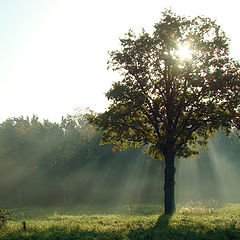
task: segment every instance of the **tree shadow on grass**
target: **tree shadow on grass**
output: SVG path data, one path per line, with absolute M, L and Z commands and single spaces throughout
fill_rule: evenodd
M 231 224 L 225 228 L 216 226 L 212 228 L 210 226 L 206 226 L 204 222 L 196 224 L 190 222 L 190 223 L 185 224 L 183 218 L 181 224 L 169 224 L 172 215 L 161 215 L 158 219 L 155 225 L 151 228 L 144 230 L 142 236 L 139 238 L 133 238 L 137 235 L 134 231 L 131 233 L 133 237 L 130 236 L 129 239 L 141 239 L 164 240 L 204 240 L 240 240 L 240 229 L 235 224 Z
M 145 239 L 154 240 L 160 240 L 169 239 L 167 235 L 168 234 L 169 226 L 169 220 L 171 219 L 172 215 L 173 214 L 170 214 L 166 215 L 161 215 L 154 226 L 148 229 L 140 229 L 132 230 L 128 235 L 128 239 L 134 240 L 136 239 L 141 240 Z
M 240 240 L 240 229 L 234 225 L 228 226 L 227 228 L 223 228 L 215 226 L 212 230 L 203 223 L 196 224 L 192 225 L 191 223 L 185 224 L 183 218 L 183 222 L 177 225 L 169 224 L 170 220 L 173 215 L 161 215 L 158 219 L 156 223 L 153 227 L 146 229 L 143 228 L 130 231 L 127 236 L 129 240 L 146 240 L 144 239 L 153 240 Z
M 167 232 L 169 219 L 171 218 L 171 215 L 163 215 L 158 218 L 157 223 L 153 227 L 146 229 L 141 227 L 137 229 L 132 230 L 126 229 L 126 231 L 106 230 L 108 231 L 99 231 L 96 229 L 92 230 L 84 230 L 79 228 L 71 229 L 67 227 L 63 227 L 53 226 L 43 231 L 39 231 L 32 229 L 30 229 L 27 231 L 20 230 L 14 233 L 8 233 L 3 236 L 0 236 L 0 240 L 44 240 L 143 240 L 147 239 L 151 240 L 160 239 L 169 239 L 165 237 Z
M 207 226 L 203 224 L 193 225 L 190 223 L 185 224 L 183 218 L 181 223 L 177 225 L 170 224 L 170 220 L 173 215 L 161 215 L 154 226 L 149 228 L 140 227 L 136 229 L 131 230 L 127 229 L 123 231 L 117 230 L 110 230 L 102 231 L 95 229 L 88 230 L 84 230 L 80 228 L 73 228 L 53 226 L 43 231 L 38 231 L 33 229 L 28 231 L 20 230 L 14 233 L 0 234 L 0 240 L 69 240 L 171 240 L 191 240 L 189 239 L 198 240 L 240 240 L 240 233 L 239 228 L 233 225 L 228 228 L 224 229 L 215 227 L 214 229 L 205 228 Z
M 161 215 L 154 226 L 150 228 L 141 227 L 137 229 L 121 231 L 111 230 L 106 231 L 90 230 L 84 230 L 79 228 L 71 229 L 67 227 L 63 227 L 53 226 L 43 231 L 33 230 L 35 229 L 30 229 L 27 231 L 20 230 L 14 233 L 8 233 L 1 237 L 0 235 L 0 240 L 46 240 L 146 240 L 158 240 L 177 239 L 179 238 L 174 238 L 171 232 L 171 228 L 169 226 L 169 221 L 172 215 Z

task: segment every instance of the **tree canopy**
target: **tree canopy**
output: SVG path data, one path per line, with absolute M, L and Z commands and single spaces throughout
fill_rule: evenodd
M 178 15 L 167 9 L 159 22 L 155 24 L 153 33 L 149 34 L 144 30 L 137 36 L 131 29 L 121 40 L 121 49 L 110 52 L 109 68 L 120 72 L 122 80 L 114 83 L 106 95 L 111 102 L 110 107 L 104 113 L 94 114 L 89 118 L 91 123 L 95 124 L 97 128 L 103 130 L 102 143 L 114 143 L 116 148 L 123 149 L 145 145 L 149 154 L 158 159 L 164 158 L 166 166 L 165 177 L 165 213 L 172 213 L 175 209 L 174 202 L 174 157 L 185 158 L 198 154 L 197 145 L 206 146 L 208 140 L 219 128 L 223 128 L 227 134 L 234 128 L 240 129 L 239 120 L 239 104 L 240 77 L 239 62 L 229 57 L 229 40 L 223 30 L 211 18 L 203 17 L 188 18 Z M 184 57 L 180 53 L 183 48 L 191 53 Z

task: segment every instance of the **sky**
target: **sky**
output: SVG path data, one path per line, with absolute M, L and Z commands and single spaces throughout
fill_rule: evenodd
M 118 1 L 104 0 L 0 0 L 0 122 L 10 117 L 29 116 L 36 115 L 43 119 L 48 119 L 52 121 L 60 121 L 61 117 L 74 113 L 75 109 L 84 109 L 88 107 L 94 111 L 101 112 L 107 108 L 108 104 L 105 94 L 111 86 L 112 82 L 121 79 L 118 74 L 107 69 L 108 51 L 119 49 L 119 40 L 130 28 L 138 32 L 142 27 L 151 32 L 154 23 L 159 21 L 165 8 L 171 8 L 176 14 L 191 16 L 203 15 L 216 20 L 231 40 L 230 51 L 233 58 L 240 60 L 240 48 L 239 44 L 240 36 L 239 26 L 240 18 L 239 12 L 240 1 L 236 0 L 223 1 L 219 0 L 203 0 L 199 1 L 187 0 L 124 0 Z

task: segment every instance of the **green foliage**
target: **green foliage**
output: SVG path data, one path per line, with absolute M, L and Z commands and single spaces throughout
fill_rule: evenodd
M 105 96 L 111 101 L 110 107 L 103 113 L 96 114 L 89 117 L 89 121 L 102 131 L 102 143 L 114 144 L 116 149 L 125 149 L 133 147 L 145 146 L 147 153 L 153 157 L 165 160 L 165 173 L 164 194 L 165 214 L 173 213 L 175 209 L 174 191 L 175 157 L 186 158 L 199 154 L 198 145 L 206 147 L 209 138 L 215 135 L 216 131 L 223 128 L 228 135 L 234 127 L 240 131 L 240 64 L 229 57 L 229 40 L 215 21 L 205 17 L 188 18 L 177 15 L 170 10 L 166 10 L 162 15 L 162 19 L 154 25 L 154 32 L 150 35 L 143 30 L 137 37 L 133 31 L 129 31 L 121 40 L 121 49 L 110 52 L 109 67 L 121 74 L 122 80 L 115 83 Z M 184 59 L 179 54 L 182 46 L 188 46 L 192 56 Z
M 122 77 L 121 81 L 114 83 L 106 95 L 112 103 L 108 110 L 103 113 L 91 115 L 88 120 L 103 131 L 102 143 L 112 143 L 119 149 L 125 149 L 129 147 L 137 147 L 144 145 L 148 147 L 148 153 L 156 158 L 168 157 L 170 150 L 172 155 L 184 158 L 198 154 L 197 145 L 206 146 L 208 140 L 221 126 L 228 134 L 232 127 L 240 128 L 239 121 L 239 94 L 240 90 L 239 71 L 239 63 L 229 57 L 229 40 L 220 27 L 213 20 L 203 17 L 188 18 L 177 15 L 166 9 L 161 20 L 154 25 L 154 31 L 152 36 L 143 30 L 137 37 L 131 29 L 121 40 L 121 49 L 110 52 L 109 68 L 115 71 L 119 71 Z M 180 45 L 188 44 L 192 54 L 192 59 L 183 59 L 177 54 Z
M 25 232 L 22 227 L 22 219 L 9 221 L 8 227 L 0 230 L 0 239 L 9 240 L 18 240 L 23 239 L 27 240 L 34 239 L 42 240 L 59 239 L 63 240 L 68 239 L 104 239 L 117 240 L 149 239 L 156 240 L 160 239 L 185 240 L 187 239 L 196 240 L 204 239 L 209 240 L 216 240 L 220 239 L 229 240 L 236 240 L 240 238 L 240 224 L 239 220 L 240 206 L 236 204 L 218 208 L 211 212 L 203 211 L 199 207 L 192 208 L 187 213 L 180 209 L 173 215 L 161 215 L 159 218 L 159 206 L 148 205 L 136 206 L 132 205 L 131 208 L 135 208 L 136 212 L 133 214 L 124 213 L 124 207 L 118 209 L 118 213 L 109 212 L 109 209 L 103 208 L 106 212 L 101 214 L 79 215 L 80 208 L 74 210 L 78 211 L 72 215 L 57 214 L 53 215 L 48 215 L 32 218 L 28 218 L 26 221 L 27 230 Z M 145 214 L 148 209 L 150 214 Z
M 47 206 L 51 205 L 72 206 L 76 204 L 87 202 L 95 203 L 104 202 L 122 202 L 155 201 L 162 202 L 163 176 L 164 165 L 162 161 L 156 161 L 141 153 L 141 149 L 131 149 L 120 152 L 112 152 L 111 145 L 99 146 L 100 134 L 90 127 L 86 120 L 86 116 L 82 114 L 64 117 L 61 123 L 52 123 L 46 120 L 41 122 L 36 116 L 29 118 L 20 117 L 6 120 L 0 124 L 0 184 L 1 208 L 12 208 L 28 206 Z M 182 174 L 176 178 L 180 180 L 176 192 L 179 202 L 184 201 L 214 198 L 230 201 L 239 201 L 239 194 L 232 189 L 238 187 L 238 173 L 240 165 L 238 160 L 240 155 L 239 140 L 234 136 L 226 137 L 223 131 L 219 131 L 211 142 L 212 147 L 221 157 L 226 158 L 236 173 L 236 182 L 233 177 L 233 171 L 224 166 L 225 171 L 221 171 L 221 180 L 216 174 L 210 152 L 201 151 L 200 159 L 192 162 L 196 162 L 197 170 L 187 161 L 182 167 L 176 165 Z M 233 188 L 224 189 L 221 181 Z M 193 177 L 199 184 L 189 181 Z M 231 178 L 224 178 L 229 174 Z
M 2 226 L 7 226 L 5 225 L 9 222 L 8 221 L 12 219 L 12 216 L 14 212 L 14 210 L 0 209 L 0 228 L 4 227 Z
M 100 138 L 100 133 L 95 131 L 89 124 L 86 119 L 86 114 L 76 114 L 63 117 L 61 123 L 53 123 L 46 120 L 40 121 L 35 115 L 31 118 L 27 117 L 12 118 L 6 120 L 0 124 L 0 167 L 1 171 L 0 180 L 0 185 L 1 207 L 41 206 L 58 204 L 59 205 L 74 205 L 83 202 L 99 202 L 108 201 L 113 202 L 145 200 L 147 198 L 153 200 L 157 199 L 161 193 L 155 192 L 161 182 L 161 178 L 157 172 L 161 168 L 161 164 L 156 163 L 145 156 L 139 151 L 128 150 L 122 153 L 116 152 L 112 152 L 111 146 L 99 146 Z M 131 175 L 136 166 L 138 170 Z M 150 190 L 149 185 L 155 185 Z

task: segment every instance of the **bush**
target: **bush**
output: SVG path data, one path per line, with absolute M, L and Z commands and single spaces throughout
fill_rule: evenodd
M 8 220 L 10 220 L 12 215 L 14 212 L 14 210 L 10 210 L 0 209 L 0 228 L 7 224 Z

